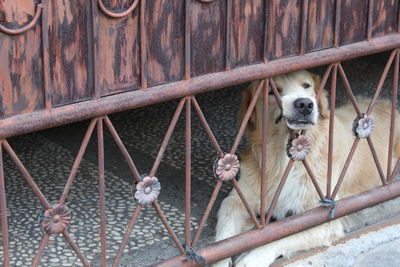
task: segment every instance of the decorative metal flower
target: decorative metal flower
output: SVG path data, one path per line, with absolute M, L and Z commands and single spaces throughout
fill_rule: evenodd
M 289 157 L 293 160 L 303 160 L 307 156 L 311 149 L 311 144 L 308 138 L 304 135 L 299 135 L 298 137 L 290 141 L 289 140 L 288 148 L 287 152 Z
M 375 120 L 373 116 L 371 115 L 367 115 L 363 114 L 363 116 L 361 119 L 357 118 L 354 120 L 353 125 L 353 133 L 360 138 L 367 138 L 371 135 L 373 130 L 375 126 Z
M 44 212 L 44 215 L 42 220 L 40 223 L 44 230 L 47 234 L 57 234 L 62 232 L 67 228 L 70 223 L 72 218 L 70 209 L 65 205 L 55 204 L 48 209 Z
M 238 159 L 236 155 L 234 154 L 229 154 L 229 153 L 224 155 L 224 157 L 218 160 L 218 165 L 215 172 L 222 181 L 229 181 L 235 178 L 239 170 L 240 164 Z
M 157 199 L 161 189 L 161 185 L 156 177 L 145 176 L 142 181 L 137 184 L 136 188 L 137 190 L 134 196 L 140 204 L 145 205 L 153 203 Z

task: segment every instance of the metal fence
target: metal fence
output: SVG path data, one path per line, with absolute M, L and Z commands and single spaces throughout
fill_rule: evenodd
M 273 59 L 269 58 L 268 49 L 263 50 L 262 61 L 242 67 L 232 67 L 230 45 L 225 50 L 222 71 L 215 70 L 207 74 L 194 70 L 200 76 L 192 77 L 191 55 L 193 47 L 191 32 L 192 17 L 185 15 L 184 22 L 183 76 L 176 81 L 148 86 L 148 71 L 146 50 L 149 45 L 146 38 L 140 38 L 140 89 L 117 94 L 108 92 L 106 96 L 101 94 L 98 33 L 97 6 L 110 18 L 124 18 L 139 8 L 139 36 L 146 36 L 145 18 L 146 1 L 134 0 L 124 12 L 118 13 L 110 12 L 101 0 L 91 2 L 93 40 L 93 68 L 94 98 L 87 102 L 73 102 L 55 107 L 51 101 L 55 99 L 52 95 L 49 54 L 48 1 L 43 0 L 37 7 L 31 22 L 16 31 L 0 25 L 0 30 L 11 35 L 26 34 L 42 18 L 41 30 L 44 101 L 44 108 L 31 112 L 5 116 L 0 122 L 0 202 L 4 266 L 10 266 L 7 208 L 2 156 L 3 150 L 8 154 L 23 176 L 43 207 L 41 222 L 44 234 L 32 266 L 37 266 L 51 235 L 63 235 L 84 266 L 91 266 L 67 231 L 72 219 L 70 210 L 65 204 L 67 197 L 91 136 L 97 131 L 100 223 L 102 266 L 106 266 L 106 246 L 105 193 L 103 130 L 108 129 L 129 166 L 133 180 L 138 185 L 135 197 L 138 202 L 112 266 L 117 266 L 143 205 L 151 204 L 170 235 L 180 255 L 160 264 L 165 266 L 190 265 L 204 264 L 193 260 L 195 250 L 209 263 L 237 254 L 300 231 L 337 218 L 393 198 L 400 196 L 400 183 L 393 180 L 400 168 L 400 159 L 395 163 L 390 159 L 393 152 L 395 117 L 398 83 L 400 44 L 399 26 L 392 32 L 374 35 L 375 8 L 376 1 L 369 1 L 366 34 L 366 39 L 346 45 L 340 40 L 342 1 L 333 1 L 332 8 L 335 12 L 332 26 L 332 47 L 309 49 L 308 34 L 319 35 L 320 31 L 309 31 L 308 11 L 312 1 L 303 1 L 298 15 L 300 28 L 298 53 L 292 57 L 284 54 Z M 219 160 L 234 158 L 240 141 L 243 136 L 251 114 L 259 97 L 263 98 L 263 133 L 267 132 L 269 89 L 273 91 L 273 96 L 280 106 L 281 99 L 272 77 L 277 74 L 328 64 L 317 94 L 318 99 L 327 81 L 331 76 L 330 107 L 330 119 L 327 185 L 326 189 L 321 188 L 312 170 L 313 161 L 301 160 L 322 202 L 333 203 L 344 179 L 347 169 L 360 142 L 367 142 L 370 149 L 382 183 L 380 187 L 337 201 L 334 214 L 329 215 L 333 207 L 320 207 L 270 225 L 272 212 L 295 160 L 291 158 L 269 208 L 265 213 L 265 187 L 261 188 L 259 218 L 249 206 L 235 178 L 226 179 L 221 176 L 216 180 L 215 188 L 193 237 L 190 230 L 191 217 L 191 118 L 193 113 L 197 116 L 213 145 Z M 9 137 L 84 119 L 91 119 L 60 199 L 54 204 L 47 199 L 7 141 Z M 390 140 L 388 144 L 388 166 L 381 165 L 371 138 L 356 137 L 336 185 L 332 183 L 332 156 L 336 87 L 337 78 L 341 79 L 359 120 L 370 115 L 381 92 L 383 84 L 392 65 L 394 70 L 391 113 Z M 146 177 L 141 176 L 107 114 L 178 98 L 180 99 L 152 168 Z M 157 172 L 181 112 L 185 117 L 186 132 L 185 187 L 185 246 L 177 237 L 157 201 L 160 190 Z M 196 94 L 248 81 L 261 78 L 229 153 L 222 151 L 196 99 Z M 198 249 L 197 245 L 223 182 L 230 183 L 238 193 L 256 229 Z M 392 50 L 373 97 L 367 110 L 360 110 L 340 61 L 388 50 Z M 261 184 L 267 181 L 265 166 L 268 144 L 267 135 L 263 134 Z M 231 16 L 227 11 L 225 36 L 227 40 L 232 39 Z M 195 1 L 184 1 L 184 13 L 189 14 Z M 231 0 L 220 4 L 228 10 L 233 9 Z M 266 24 L 269 19 L 265 19 L 264 33 L 268 27 L 271 34 L 278 32 Z M 266 33 L 261 46 L 266 49 L 268 41 Z M 199 0 L 204 5 L 218 1 Z M 398 4 L 396 0 L 396 22 L 398 26 Z M 272 11 L 265 5 L 266 14 Z M 307 136 L 306 131 L 302 131 L 301 136 Z M 288 129 L 293 138 L 295 133 Z

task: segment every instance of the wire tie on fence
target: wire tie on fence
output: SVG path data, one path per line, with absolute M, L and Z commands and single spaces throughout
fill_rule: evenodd
M 193 248 L 189 247 L 188 247 L 184 244 L 183 243 L 183 247 L 185 251 L 187 254 L 186 258 L 184 260 L 185 264 L 187 262 L 196 262 L 200 263 L 204 266 L 208 266 L 207 262 L 206 262 L 205 258 L 198 254 Z
M 320 205 L 323 207 L 330 207 L 330 211 L 328 217 L 330 219 L 334 219 L 335 214 L 335 210 L 336 204 L 335 200 L 331 199 L 324 198 L 320 200 Z

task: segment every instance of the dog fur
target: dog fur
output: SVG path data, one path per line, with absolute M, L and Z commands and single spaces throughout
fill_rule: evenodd
M 274 81 L 282 97 L 283 115 L 272 94 L 269 99 L 269 123 L 267 160 L 266 207 L 267 211 L 289 161 L 286 150 L 289 135 L 287 125 L 297 132 L 301 129 L 307 129 L 306 135 L 311 140 L 311 151 L 306 157 L 321 188 L 326 188 L 327 178 L 329 123 L 330 118 L 327 93 L 324 89 L 320 102 L 317 107 L 316 95 L 320 82 L 319 77 L 304 70 L 274 77 Z M 327 246 L 344 235 L 342 220 L 338 219 L 287 237 L 255 249 L 238 257 L 235 262 L 234 266 L 268 266 L 279 256 L 289 257 L 298 251 L 305 250 L 321 246 Z M 250 143 L 248 148 L 241 156 L 241 167 L 240 178 L 238 182 L 250 206 L 255 213 L 259 213 L 260 205 L 260 182 L 262 135 L 262 97 L 259 97 L 250 118 L 247 130 L 247 136 Z M 289 215 L 297 214 L 313 208 L 319 206 L 319 197 L 302 163 L 295 162 L 284 186 L 273 213 L 273 217 L 279 220 Z M 377 186 L 381 183 L 378 172 L 366 140 L 361 140 L 350 165 L 336 199 L 343 198 Z M 355 138 L 352 132 L 352 127 L 356 114 L 350 102 L 335 109 L 332 178 L 332 189 L 335 186 L 348 154 Z M 254 227 L 236 191 L 232 190 L 228 197 L 223 200 L 218 215 L 218 221 L 216 229 L 216 242 L 246 231 Z M 391 106 L 389 102 L 379 100 L 373 110 L 372 114 L 375 118 L 375 127 L 371 136 L 382 168 L 387 167 L 390 117 Z M 301 96 L 313 100 L 315 114 L 310 114 L 310 119 L 308 125 L 290 125 L 288 118 L 293 111 L 293 101 Z M 243 94 L 241 113 L 243 117 L 255 92 L 259 81 L 254 81 Z M 400 157 L 400 127 L 397 123 L 395 131 L 395 139 L 393 161 Z M 370 100 L 361 98 L 356 100 L 362 112 L 366 111 Z M 215 264 L 215 266 L 232 266 L 232 260 L 228 258 Z M 395 120 L 399 121 L 399 115 L 397 111 Z

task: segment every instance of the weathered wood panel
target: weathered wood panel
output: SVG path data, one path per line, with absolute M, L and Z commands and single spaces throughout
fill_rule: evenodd
M 382 36 L 386 34 L 392 33 L 397 31 L 398 10 L 399 6 L 398 0 L 374 0 L 373 14 L 372 35 L 374 37 Z
M 328 48 L 333 46 L 335 17 L 335 0 L 309 0 L 308 17 L 307 23 L 306 44 L 306 52 L 313 51 Z
M 368 0 L 342 0 L 341 7 L 340 29 L 339 36 L 339 44 L 342 45 L 348 44 L 365 40 L 367 39 L 368 11 Z
M 148 80 L 149 86 L 155 85 L 171 81 L 181 80 L 184 74 L 184 57 L 185 7 L 185 0 L 153 0 L 147 1 L 146 16 L 147 42 L 147 49 L 148 57 L 147 61 L 148 71 Z
M 55 1 L 50 1 L 49 14 L 49 40 L 50 70 L 52 93 L 52 101 L 53 105 L 62 105 L 87 99 L 93 97 L 93 80 L 92 75 L 89 70 L 90 68 L 89 58 L 92 58 L 92 52 L 89 48 L 91 45 L 90 40 L 92 33 L 89 26 L 91 23 L 90 17 L 91 9 L 91 1 L 84 0 L 64 1 L 57 0 Z
M 16 114 L 31 112 L 35 110 L 43 108 L 44 104 L 43 75 L 43 70 L 41 58 L 42 54 L 41 37 L 41 25 L 40 20 L 32 29 L 25 33 L 14 36 L 8 35 L 0 32 L 0 56 L 1 60 L 0 71 L 0 116 L 1 118 Z M 17 0 L 4 0 L 0 2 L 0 23 L 10 29 L 18 29 L 30 22 L 35 14 L 35 9 L 36 5 L 35 1 Z
M 261 62 L 263 58 L 264 46 L 264 37 L 265 15 L 264 0 L 249 0 L 245 1 L 239 0 L 233 0 L 232 12 L 231 14 L 232 28 L 230 56 L 232 67 L 252 64 Z
M 267 1 L 268 23 L 268 46 L 267 50 L 268 50 L 269 59 L 274 59 L 296 55 L 300 53 L 300 42 L 301 20 L 300 10 L 301 6 L 301 0 L 271 0 Z
M 103 13 L 99 8 L 98 13 L 98 53 L 97 57 L 98 63 L 98 73 L 101 95 L 108 95 L 114 93 L 132 90 L 136 89 L 140 87 L 140 47 L 139 12 L 140 8 L 138 4 L 133 12 L 122 18 L 116 19 L 111 18 Z M 121 12 L 129 8 L 134 0 L 104 0 L 103 2 L 106 8 L 111 11 L 116 13 Z
M 218 0 L 211 3 L 203 3 L 196 0 L 191 0 L 191 52 L 191 70 L 192 76 L 196 76 L 208 73 L 221 71 L 225 69 L 226 57 L 226 0 Z

